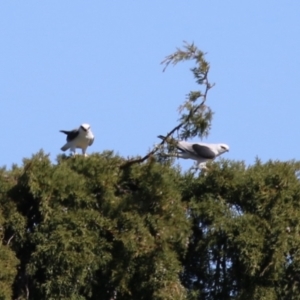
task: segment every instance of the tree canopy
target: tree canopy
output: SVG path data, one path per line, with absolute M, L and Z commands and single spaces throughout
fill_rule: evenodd
M 200 50 L 193 44 L 185 44 L 183 49 L 178 49 L 164 61 L 165 66 L 189 59 L 194 60 L 196 66 L 191 70 L 201 90 L 189 92 L 188 97 L 181 107 L 179 123 L 165 135 L 165 139 L 144 156 L 126 159 L 110 151 L 95 153 L 86 158 L 81 156 L 72 157 L 58 156 L 56 163 L 51 162 L 47 154 L 41 151 L 24 160 L 22 165 L 0 170 L 0 230 L 2 242 L 0 246 L 0 299 L 94 300 L 103 299 L 160 299 L 266 299 L 300 299 L 300 237 L 300 186 L 299 177 L 300 163 L 296 161 L 270 161 L 263 163 L 258 160 L 250 167 L 239 161 L 222 160 L 211 164 L 206 175 L 189 170 L 185 172 L 173 165 L 173 161 L 160 156 L 161 151 L 173 151 L 165 148 L 166 139 L 175 134 L 180 138 L 203 137 L 209 133 L 213 113 L 206 103 L 208 91 L 214 86 L 208 80 L 209 66 Z

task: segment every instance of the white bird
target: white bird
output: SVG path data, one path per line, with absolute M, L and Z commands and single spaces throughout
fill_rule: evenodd
M 94 141 L 94 136 L 90 128 L 90 124 L 81 124 L 79 128 L 70 131 L 64 130 L 60 130 L 60 132 L 65 133 L 67 136 L 66 141 L 67 139 L 67 143 L 60 149 L 63 151 L 70 149 L 70 151 L 74 153 L 75 156 L 76 152 L 76 148 L 78 148 L 82 149 L 82 154 L 87 157 L 86 151 L 87 147 L 92 145 Z
M 229 146 L 226 144 L 218 144 L 196 143 L 192 143 L 184 141 L 175 141 L 174 146 L 181 152 L 172 153 L 167 155 L 179 158 L 196 160 L 198 164 L 198 169 L 206 169 L 206 162 L 214 159 L 220 155 L 224 153 L 229 151 Z M 160 135 L 159 138 L 164 139 L 165 137 Z

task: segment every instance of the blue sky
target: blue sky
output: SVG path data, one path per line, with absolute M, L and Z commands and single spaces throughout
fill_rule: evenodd
M 300 1 L 198 1 L 75 1 L 34 1 L 2 1 L 0 5 L 0 92 L 1 150 L 0 165 L 10 167 L 12 163 L 20 164 L 23 157 L 29 157 L 41 149 L 50 154 L 54 162 L 66 137 L 59 133 L 59 129 L 71 129 L 84 122 L 90 123 L 96 138 L 88 153 L 113 150 L 123 156 L 144 155 L 151 146 L 158 141 L 157 135 L 166 133 L 177 124 L 178 114 L 177 109 L 189 91 L 197 88 L 190 71 L 191 64 L 183 63 L 163 73 L 160 63 L 164 57 L 183 45 L 183 41 L 193 42 L 207 54 L 206 58 L 211 64 L 210 80 L 217 84 L 209 93 L 207 103 L 215 113 L 211 133 L 205 142 L 222 142 L 230 145 L 231 151 L 223 157 L 235 160 L 242 160 L 251 165 L 257 156 L 264 161 L 271 159 L 288 160 L 293 159 L 300 160 L 299 142 L 300 76 Z

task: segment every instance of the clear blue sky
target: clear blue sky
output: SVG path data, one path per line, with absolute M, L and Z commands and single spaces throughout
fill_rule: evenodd
M 204 141 L 215 143 L 222 142 L 230 145 L 231 151 L 223 157 L 235 160 L 242 160 L 251 165 L 257 156 L 264 161 L 271 159 L 287 160 L 300 158 L 300 114 L 300 1 L 249 1 L 170 1 L 88 1 L 64 0 L 38 1 L 28 0 L 24 1 L 2 1 L 0 5 L 0 92 L 1 150 L 0 165 L 10 167 L 12 163 L 20 164 L 23 157 L 30 157 L 42 148 L 54 161 L 66 139 L 59 129 L 71 129 L 84 122 L 90 123 L 96 138 L 88 153 L 113 150 L 123 156 L 144 155 L 151 146 L 158 141 L 157 134 L 164 134 L 176 125 L 178 117 L 177 109 L 189 91 L 197 87 L 189 70 L 190 64 L 183 63 L 163 73 L 160 62 L 186 41 L 193 42 L 202 50 L 208 53 L 207 58 L 211 65 L 210 79 L 217 85 L 209 92 L 208 103 L 215 113 L 210 136 Z

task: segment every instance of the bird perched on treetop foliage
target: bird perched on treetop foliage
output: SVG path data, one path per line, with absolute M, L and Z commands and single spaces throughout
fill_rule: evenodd
M 65 133 L 67 136 L 67 143 L 60 149 L 63 151 L 70 149 L 70 151 L 74 153 L 75 156 L 76 152 L 76 148 L 78 148 L 82 149 L 82 154 L 87 157 L 86 151 L 87 147 L 92 145 L 94 141 L 94 136 L 90 128 L 90 126 L 91 125 L 83 123 L 85 124 L 81 124 L 79 128 L 70 131 L 64 130 L 60 130 L 60 132 Z
M 197 161 L 199 169 L 206 169 L 206 162 L 214 159 L 218 156 L 224 153 L 229 151 L 229 146 L 225 144 L 218 144 L 196 143 L 192 143 L 184 141 L 176 141 L 171 139 L 171 141 L 167 139 L 167 142 L 174 143 L 174 147 L 176 147 L 181 152 L 171 153 L 166 155 L 186 159 L 192 159 Z M 165 139 L 161 134 L 158 138 Z

